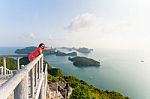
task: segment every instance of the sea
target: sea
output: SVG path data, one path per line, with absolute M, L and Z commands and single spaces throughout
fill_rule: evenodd
M 89 54 L 85 54 L 77 52 L 78 56 L 82 56 L 94 59 L 95 60 L 100 61 L 100 67 L 78 67 L 74 66 L 72 62 L 68 61 L 68 56 L 63 56 L 49 55 L 45 56 L 45 60 L 54 67 L 61 68 L 65 75 L 70 75 L 75 76 L 87 82 L 87 83 L 92 85 L 103 90 L 114 91 L 118 92 L 124 95 L 129 97 L 131 99 L 150 99 L 150 51 L 148 50 L 136 50 L 110 49 L 97 48 Z M 20 48 L 22 47 L 0 47 L 0 55 L 5 54 L 14 54 L 15 49 Z M 59 49 L 59 50 L 67 53 L 72 52 L 65 49 Z

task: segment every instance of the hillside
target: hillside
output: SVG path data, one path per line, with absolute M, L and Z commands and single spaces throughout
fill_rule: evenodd
M 49 71 L 48 78 L 48 83 L 50 84 L 56 82 L 58 82 L 60 78 L 63 82 L 64 81 L 68 82 L 69 86 L 71 86 L 73 89 L 72 96 L 71 94 L 70 99 L 129 99 L 128 97 L 124 96 L 123 95 L 119 93 L 114 91 L 110 91 L 106 90 L 106 91 L 99 89 L 91 85 L 90 85 L 84 81 L 79 79 L 74 76 L 68 76 L 64 75 L 62 71 L 58 68 L 51 68 L 47 71 Z
M 84 81 L 83 80 L 79 80 L 79 79 L 73 76 L 64 76 L 64 78 L 69 84 L 72 88 L 74 88 L 73 92 L 70 98 L 71 99 L 129 99 L 129 98 L 124 96 L 117 92 L 111 91 L 106 91 L 108 90 L 104 91 L 102 90 L 94 87 L 94 86 L 88 84 Z

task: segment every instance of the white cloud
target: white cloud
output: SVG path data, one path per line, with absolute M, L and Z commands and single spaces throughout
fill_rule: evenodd
M 53 39 L 52 38 L 52 34 L 49 34 L 48 37 L 49 40 Z
M 67 26 L 67 29 L 70 30 L 69 32 L 63 35 L 63 36 L 65 40 L 73 45 L 83 46 L 96 47 L 116 48 L 139 48 L 138 44 L 139 45 L 143 47 L 147 46 L 149 37 L 148 31 L 147 27 L 143 21 L 141 21 L 142 19 L 138 17 L 139 18 L 131 17 L 127 17 L 121 18 L 111 21 L 109 21 L 101 17 L 99 17 L 95 14 L 88 13 L 84 13 L 80 15 L 79 15 L 72 20 L 70 24 L 70 25 Z M 147 38 L 145 41 L 144 38 Z
M 106 34 L 109 33 L 115 33 L 120 32 L 121 33 L 128 32 L 129 31 L 132 24 L 132 23 L 127 20 L 120 20 L 122 21 L 112 23 L 108 23 L 104 25 L 106 26 L 103 26 L 102 30 L 100 31 Z
M 29 36 L 31 39 L 36 39 L 36 37 L 34 33 L 30 33 Z
M 99 17 L 92 13 L 83 13 L 83 14 L 76 16 L 72 21 L 66 28 L 67 30 L 74 31 L 78 31 L 88 29 L 90 29 L 98 25 L 103 23 L 103 18 L 101 17 Z

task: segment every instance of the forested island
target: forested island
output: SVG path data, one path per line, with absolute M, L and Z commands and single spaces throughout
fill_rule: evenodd
M 60 51 L 56 51 L 58 52 L 55 52 L 56 56 L 77 56 L 77 53 L 76 52 L 66 53 Z
M 52 68 L 52 66 L 50 66 L 44 59 L 44 64 L 48 64 L 48 84 L 50 84 L 54 82 L 58 82 L 60 77 L 62 81 L 63 80 L 67 82 L 68 82 L 69 86 L 71 86 L 73 89 L 73 91 L 70 97 L 70 99 L 129 99 L 128 97 L 124 96 L 121 94 L 117 92 L 113 91 L 109 91 L 107 90 L 105 91 L 97 88 L 92 85 L 90 85 L 84 81 L 79 79 L 74 76 L 68 76 L 64 75 L 64 74 L 61 69 L 57 68 Z M 7 62 L 7 67 L 8 69 L 12 69 L 13 67 L 13 69 L 17 68 L 16 60 L 11 58 L 6 58 L 8 59 L 6 60 L 10 62 Z M 25 57 L 20 59 L 20 64 L 21 64 L 25 65 L 29 63 L 28 62 L 27 57 Z M 2 65 L 3 64 L 2 57 L 0 57 L 0 65 Z
M 90 58 L 82 57 L 77 56 L 77 57 L 72 58 L 70 57 L 67 59 L 73 62 L 73 65 L 80 67 L 84 67 L 93 66 L 100 66 L 100 62 L 97 61 Z
M 31 46 L 30 47 L 26 47 L 21 49 L 16 49 L 15 52 L 17 54 L 28 54 L 34 51 L 37 47 Z M 54 49 L 48 50 L 43 52 L 44 56 L 45 55 L 55 54 L 55 47 Z
M 86 54 L 91 53 L 92 50 L 93 52 L 93 49 L 86 48 L 86 47 L 79 48 L 71 47 L 73 48 L 65 47 L 60 47 L 60 49 L 67 49 L 69 51 L 75 50 L 81 53 L 88 53 Z
M 16 49 L 15 52 L 17 54 L 28 54 L 34 51 L 37 47 L 31 46 L 30 47 L 26 47 L 21 49 Z
M 94 50 L 92 49 L 90 49 L 84 47 L 82 48 L 75 49 L 79 52 L 82 53 L 90 53 L 90 52 Z
M 57 56 L 77 56 L 77 52 L 65 53 L 58 50 L 57 51 L 55 47 L 54 49 L 53 49 L 46 51 L 43 52 L 44 55 L 48 55 L 55 54 Z M 37 47 L 31 46 L 30 47 L 26 47 L 21 49 L 16 49 L 15 53 L 20 54 L 28 54 L 34 51 Z

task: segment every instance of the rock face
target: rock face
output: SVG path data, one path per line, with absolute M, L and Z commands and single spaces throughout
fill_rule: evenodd
M 70 53 L 66 53 L 58 51 L 56 52 L 56 56 L 77 56 L 77 53 L 75 52 Z
M 82 57 L 77 57 L 79 56 L 72 58 L 70 57 L 67 59 L 73 62 L 73 65 L 81 67 L 84 66 L 82 67 L 95 66 L 100 66 L 100 62 L 97 61 L 90 58 Z

